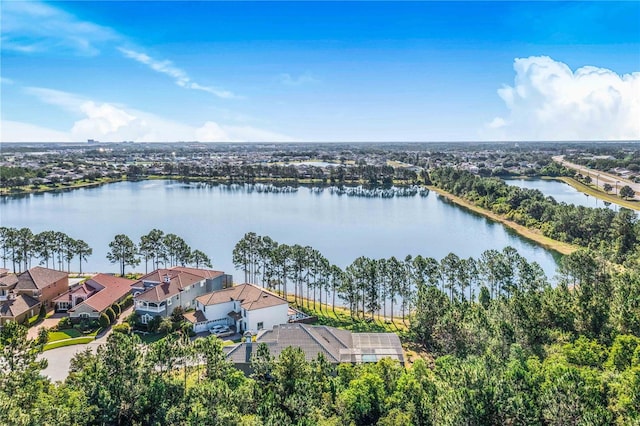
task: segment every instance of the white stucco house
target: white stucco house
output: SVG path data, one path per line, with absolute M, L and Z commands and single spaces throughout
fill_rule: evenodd
M 256 332 L 265 329 L 271 329 L 274 325 L 285 324 L 289 321 L 288 302 L 283 298 L 260 287 L 246 283 L 206 294 L 196 298 L 196 311 L 185 314 L 185 318 L 194 324 L 194 332 L 199 333 L 205 331 L 215 325 L 227 325 L 239 333 L 247 331 Z

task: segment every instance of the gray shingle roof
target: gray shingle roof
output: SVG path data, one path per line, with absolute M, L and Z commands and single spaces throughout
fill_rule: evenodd
M 310 361 L 317 358 L 318 354 L 322 353 L 329 363 L 352 363 L 375 362 L 383 358 L 388 357 L 404 362 L 403 352 L 400 340 L 395 333 L 353 333 L 349 331 L 326 326 L 312 326 L 299 323 L 295 324 L 275 325 L 272 330 L 263 332 L 252 346 L 263 343 L 267 344 L 271 354 L 277 358 L 286 347 L 299 347 L 304 351 L 306 359 Z M 232 347 L 226 347 L 227 358 L 233 362 L 239 364 L 245 363 L 250 349 L 245 342 Z M 255 352 L 255 347 L 250 351 Z

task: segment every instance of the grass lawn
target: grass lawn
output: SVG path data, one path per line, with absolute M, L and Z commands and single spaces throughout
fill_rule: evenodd
M 568 184 L 577 190 L 605 201 L 614 203 L 633 210 L 640 210 L 640 202 L 636 200 L 629 200 L 623 199 L 614 194 L 607 193 L 592 185 L 587 185 L 572 178 L 566 177 L 561 177 L 558 179 Z
M 60 340 L 74 338 L 82 337 L 83 335 L 81 332 L 75 329 L 66 329 L 68 330 L 56 331 L 49 331 L 49 343 L 54 342 Z
M 45 344 L 43 350 L 45 351 L 61 347 L 74 345 L 81 344 L 86 344 L 95 340 L 95 336 L 90 336 L 86 337 L 79 337 L 66 340 L 60 340 L 52 342 Z
M 389 318 L 380 318 L 376 315 L 373 321 L 353 318 L 349 315 L 347 308 L 335 306 L 335 313 L 330 306 L 323 303 L 321 311 L 320 304 L 316 304 L 316 308 L 314 311 L 311 301 L 309 309 L 306 306 L 306 301 L 303 302 L 304 306 L 297 306 L 293 304 L 293 296 L 291 295 L 287 298 L 292 306 L 310 315 L 318 317 L 317 325 L 325 325 L 348 330 L 355 332 L 387 332 L 396 333 L 402 336 L 406 333 L 407 327 L 400 318 L 394 318 L 392 323 Z

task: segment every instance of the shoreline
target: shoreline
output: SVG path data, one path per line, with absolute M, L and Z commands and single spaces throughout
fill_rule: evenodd
M 502 216 L 485 209 L 477 206 L 470 202 L 462 198 L 449 193 L 439 188 L 428 184 L 427 188 L 444 197 L 460 207 L 465 208 L 483 216 L 491 220 L 502 224 L 515 232 L 520 236 L 534 242 L 548 250 L 552 250 L 563 255 L 571 254 L 581 248 L 575 245 L 554 240 L 539 233 L 531 229 L 507 219 Z
M 567 177 L 559 177 L 554 179 L 564 182 L 578 191 L 598 199 L 604 202 L 609 202 L 617 205 L 621 207 L 637 211 L 640 211 L 640 203 L 636 201 L 625 200 L 617 196 L 606 193 L 580 182 L 573 178 Z

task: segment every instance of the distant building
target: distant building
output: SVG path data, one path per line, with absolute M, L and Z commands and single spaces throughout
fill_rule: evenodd
M 98 144 L 99 142 L 98 140 L 90 139 L 88 139 L 87 142 L 89 144 Z

